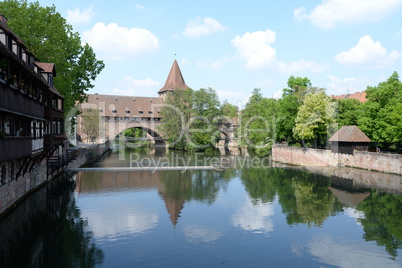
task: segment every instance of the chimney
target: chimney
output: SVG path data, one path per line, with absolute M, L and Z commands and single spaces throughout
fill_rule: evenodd
M 7 19 L 4 15 L 0 15 L 0 21 L 3 25 L 7 26 Z

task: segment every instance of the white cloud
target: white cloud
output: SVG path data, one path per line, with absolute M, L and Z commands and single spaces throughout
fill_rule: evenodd
M 239 101 L 239 100 L 244 98 L 244 94 L 243 93 L 239 91 L 225 90 L 216 90 L 216 92 L 220 100 L 223 100 L 228 99 L 228 101 L 234 102 Z
M 207 35 L 213 33 L 220 32 L 224 30 L 224 26 L 221 25 L 220 22 L 212 18 L 208 17 L 203 18 L 198 16 L 195 20 L 188 22 L 186 27 L 183 32 L 183 34 L 189 37 L 198 37 L 202 35 Z
M 189 64 L 189 60 L 187 58 L 183 58 L 181 61 L 180 66 L 184 66 Z
M 396 261 L 391 259 L 383 249 L 370 243 L 360 244 L 362 243 L 354 243 L 351 241 L 340 241 L 334 242 L 330 236 L 315 236 L 307 246 L 310 253 L 317 258 L 320 263 L 329 265 L 330 266 L 349 268 L 347 267 L 401 267 Z
M 360 221 L 362 220 L 360 219 L 365 219 L 365 213 L 362 211 L 357 210 L 354 208 L 344 207 L 343 210 L 345 215 L 354 219 L 355 219 L 357 225 L 362 226 Z
M 360 77 L 340 78 L 337 77 L 332 75 L 326 75 L 326 76 L 329 80 L 330 81 L 326 84 L 327 94 L 332 95 L 337 95 L 351 93 L 360 92 L 366 89 L 367 85 L 368 85 L 372 84 L 370 80 L 364 77 Z
M 128 206 L 122 203 L 120 208 L 124 208 L 125 213 L 112 209 L 105 204 L 104 209 L 108 212 L 104 214 L 88 211 L 82 214 L 91 222 L 91 227 L 95 238 L 110 239 L 110 240 L 114 239 L 119 235 L 137 235 L 155 227 L 159 221 L 157 212 L 154 208 L 149 208 L 149 212 L 145 213 L 142 211 L 140 206 Z
M 246 68 L 251 69 L 259 68 L 264 67 L 271 63 L 275 61 L 276 50 L 270 46 L 276 39 L 276 33 L 269 29 L 264 30 L 266 31 L 248 32 L 241 36 L 237 35 L 232 41 L 232 45 L 237 48 L 237 52 L 240 57 L 246 61 Z
M 221 70 L 225 65 L 227 63 L 231 61 L 231 58 L 227 57 L 229 56 L 225 56 L 215 61 L 209 62 L 201 61 L 197 62 L 198 67 L 203 68 L 214 70 Z
M 144 10 L 145 8 L 146 7 L 140 4 L 136 4 L 135 7 L 140 10 Z
M 135 95 L 137 96 L 150 94 L 145 90 L 148 88 L 152 88 L 156 87 L 159 83 L 149 78 L 141 80 L 134 79 L 132 76 L 128 76 L 123 78 L 123 80 L 119 81 L 118 84 L 121 88 L 113 88 L 112 92 L 119 95 Z
M 359 23 L 369 21 L 377 22 L 387 16 L 399 8 L 402 4 L 402 0 L 384 0 L 380 1 L 376 0 L 322 0 L 322 4 L 318 5 L 309 12 L 303 7 L 294 10 L 294 19 L 297 21 L 307 20 L 312 22 L 316 26 L 324 28 L 330 28 L 335 27 L 337 23 Z
M 273 94 L 273 98 L 276 99 L 280 99 L 282 97 L 283 91 L 284 90 L 279 90 L 281 91 L 278 91 Z
M 343 51 L 336 55 L 335 60 L 340 63 L 352 67 L 359 67 L 367 69 L 370 68 L 384 68 L 389 66 L 393 64 L 395 60 L 402 59 L 402 54 L 396 51 L 393 51 L 389 53 L 387 51 L 382 45 L 379 41 L 374 42 L 370 35 L 365 35 L 359 39 L 358 44 L 347 51 Z
M 96 52 L 100 52 L 105 59 L 118 60 L 135 56 L 140 54 L 147 53 L 158 50 L 160 45 L 158 38 L 146 29 L 136 28 L 128 28 L 120 26 L 116 23 L 112 23 L 107 25 L 103 23 L 96 23 L 92 29 L 83 33 L 82 38 L 84 42 L 88 42 Z
M 278 69 L 280 72 L 287 73 L 291 74 L 296 73 L 311 72 L 316 73 L 321 72 L 329 68 L 330 67 L 326 64 L 322 64 L 312 61 L 298 60 L 300 61 L 286 62 L 278 62 Z
M 92 18 L 93 18 L 95 14 L 92 9 L 92 6 L 87 9 L 82 11 L 81 10 L 77 8 L 73 10 L 67 10 L 67 15 L 66 19 L 68 23 L 73 24 L 78 24 L 83 23 L 90 22 Z
M 260 203 L 257 205 L 253 205 L 253 204 L 249 197 L 246 197 L 245 202 L 238 208 L 236 213 L 232 217 L 232 223 L 235 227 L 239 227 L 246 231 L 250 231 L 256 233 L 262 233 L 267 234 L 273 231 L 274 225 L 272 218 L 274 214 L 274 207 L 273 203 Z
M 184 234 L 189 242 L 196 244 L 200 242 L 211 242 L 217 240 L 221 237 L 222 237 L 222 233 L 216 230 L 210 229 L 211 228 L 195 225 L 191 225 L 189 226 L 185 226 L 183 229 Z

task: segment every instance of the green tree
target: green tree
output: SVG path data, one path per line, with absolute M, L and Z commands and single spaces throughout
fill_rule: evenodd
M 278 119 L 276 128 L 277 134 L 277 138 L 281 140 L 283 139 L 291 143 L 295 141 L 293 138 L 293 129 L 295 125 L 295 120 L 300 106 L 303 101 L 306 94 L 311 91 L 311 84 L 310 80 L 306 77 L 298 77 L 290 76 L 288 79 L 288 88 L 283 89 L 282 98 L 278 100 L 279 109 L 278 114 Z
M 392 143 L 401 143 L 402 139 L 401 125 L 402 117 L 401 111 L 402 95 L 402 83 L 400 82 L 398 73 L 394 72 L 386 81 L 380 83 L 375 87 L 368 87 L 366 91 L 368 100 L 362 105 L 363 115 L 358 120 L 359 128 L 370 137 L 372 141 L 382 143 L 387 146 Z
M 241 114 L 241 126 L 239 130 L 240 132 L 241 142 L 254 150 L 259 147 L 265 147 L 265 145 L 270 143 L 276 139 L 275 134 L 276 117 L 278 110 L 278 104 L 276 100 L 262 97 L 260 89 L 254 89 L 252 95 Z M 261 150 L 265 152 L 267 150 Z
M 284 97 L 288 95 L 293 95 L 297 98 L 299 102 L 303 101 L 304 97 L 310 90 L 312 85 L 310 80 L 306 77 L 302 78 L 303 77 L 298 77 L 290 76 L 288 79 L 288 88 L 283 90 L 283 95 Z
M 230 118 L 233 117 L 237 117 L 238 115 L 238 107 L 232 104 L 228 103 L 227 99 L 226 101 L 225 99 L 221 105 L 221 112 L 222 116 L 226 116 Z
M 124 136 L 125 138 L 129 143 L 130 144 L 135 146 L 136 147 L 146 147 L 150 145 L 151 143 L 147 140 L 141 140 L 142 138 L 146 139 L 147 137 L 147 133 L 141 129 L 139 128 L 129 128 L 123 131 L 122 130 L 121 136 Z
M 335 122 L 335 103 L 327 96 L 323 90 L 315 93 L 310 94 L 306 95 L 303 105 L 300 106 L 298 114 L 295 122 L 295 126 L 293 130 L 295 137 L 304 140 L 309 140 L 314 142 L 316 148 L 326 139 L 328 132 L 333 132 L 333 125 Z
M 190 141 L 191 141 L 190 145 L 194 148 L 192 150 L 203 151 L 209 148 L 214 150 L 215 144 L 220 136 L 220 132 L 217 127 L 215 123 L 215 119 L 220 115 L 220 103 L 216 91 L 211 88 L 202 88 L 194 92 L 193 103 L 193 109 L 191 122 L 189 125 Z
M 279 111 L 278 112 L 278 121 L 276 126 L 277 128 L 277 136 L 280 140 L 284 139 L 288 142 L 294 142 L 293 135 L 293 129 L 295 125 L 295 119 L 296 119 L 300 104 L 296 96 L 292 94 L 288 95 L 284 94 L 282 98 L 278 100 Z
M 88 143 L 94 141 L 100 137 L 100 131 L 102 127 L 100 123 L 100 114 L 99 110 L 90 108 L 85 110 L 81 113 L 81 119 L 82 121 L 80 125 L 81 127 L 81 132 L 85 134 Z
M 55 6 L 47 7 L 40 6 L 39 2 L 33 2 L 29 3 L 25 0 L 11 0 L 0 2 L 0 11 L 8 18 L 8 27 L 12 29 L 23 41 L 31 52 L 42 62 L 46 62 L 55 63 L 58 76 L 54 78 L 54 85 L 65 98 L 65 111 L 69 111 L 73 107 L 77 101 L 81 103 L 85 100 L 85 92 L 94 86 L 92 83 L 104 67 L 104 63 L 96 58 L 94 51 L 88 44 L 82 45 L 80 37 L 66 21 L 56 10 Z
M 158 128 L 163 136 L 168 137 L 168 146 L 173 149 L 184 150 L 188 149 L 188 144 L 187 139 L 189 136 L 189 132 L 188 127 L 192 114 L 194 91 L 190 89 L 184 90 L 177 89 L 174 91 L 169 93 L 166 98 L 165 103 L 161 110 L 162 122 L 163 124 Z
M 362 110 L 361 112 L 361 107 L 362 103 L 359 101 L 355 99 L 341 99 L 337 101 L 338 108 L 337 113 L 337 122 L 339 127 L 343 126 L 347 126 L 358 125 L 358 121 L 361 116 Z

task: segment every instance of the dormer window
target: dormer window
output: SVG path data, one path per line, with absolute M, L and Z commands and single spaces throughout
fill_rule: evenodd
M 117 113 L 117 110 L 112 110 L 112 113 Z
M 141 110 L 139 110 L 139 114 L 143 114 L 143 111 Z
M 148 111 L 149 114 L 153 114 L 153 112 L 152 111 Z
M 49 74 L 48 77 L 48 83 L 50 87 L 53 87 L 53 76 Z
M 8 36 L 7 41 L 7 48 L 10 50 L 12 50 L 12 46 L 13 40 L 11 36 Z
M 126 109 L 126 113 L 128 113 L 129 115 L 130 111 L 131 110 Z

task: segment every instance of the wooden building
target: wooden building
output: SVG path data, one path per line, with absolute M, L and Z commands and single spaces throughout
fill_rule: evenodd
M 353 154 L 354 150 L 361 151 L 368 151 L 368 146 L 371 141 L 357 126 L 342 126 L 329 140 L 331 143 L 331 152 L 334 153 L 349 154 Z
M 64 123 L 63 98 L 53 86 L 53 78 L 56 74 L 54 64 L 48 63 L 39 63 L 37 58 L 32 54 L 23 42 L 7 25 L 7 19 L 0 14 L 0 187 L 11 182 L 24 174 L 29 173 L 45 159 L 55 154 L 60 156 L 66 149 L 64 131 L 63 127 Z

